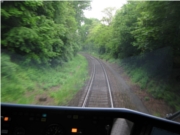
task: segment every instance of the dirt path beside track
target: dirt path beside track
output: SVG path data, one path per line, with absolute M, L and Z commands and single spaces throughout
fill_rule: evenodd
M 128 85 L 124 79 L 121 74 L 122 74 L 115 65 L 109 64 L 111 63 L 104 62 L 107 68 L 105 69 L 108 71 L 108 75 L 110 79 L 110 83 L 113 90 L 114 101 L 115 103 L 115 107 L 122 108 L 127 108 L 135 110 L 146 113 L 150 113 L 148 111 L 143 104 L 137 95 L 132 91 L 130 86 Z
M 148 93 L 146 89 L 142 90 L 137 84 L 133 83 L 128 75 L 124 72 L 123 67 L 121 67 L 117 64 L 115 63 L 111 63 L 105 62 L 106 64 L 111 70 L 119 81 L 124 83 L 125 85 L 123 86 L 127 86 L 126 92 L 132 103 L 136 106 L 135 110 L 136 110 L 147 113 L 157 116 L 161 117 L 165 117 L 167 115 L 165 114 L 173 113 L 172 107 L 171 109 L 167 104 L 166 102 L 161 99 L 155 99 L 152 95 Z

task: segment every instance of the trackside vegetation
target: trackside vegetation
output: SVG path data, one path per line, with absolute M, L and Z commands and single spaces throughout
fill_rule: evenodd
M 172 74 L 173 69 L 172 56 L 169 52 L 173 51 L 169 48 L 163 48 L 143 55 L 141 56 L 135 56 L 125 59 L 122 60 L 118 62 L 120 66 L 122 66 L 126 73 L 131 79 L 131 81 L 139 85 L 142 91 L 143 90 L 147 90 L 152 96 L 153 97 L 157 99 L 162 99 L 176 111 L 180 110 L 179 102 L 180 104 L 179 92 L 178 94 L 179 89 L 179 85 L 175 77 L 173 77 L 173 72 Z
M 151 96 L 157 99 L 163 99 L 175 111 L 180 109 L 180 17 L 180 2 L 176 1 L 129 1 L 119 9 L 110 7 L 103 10 L 104 16 L 101 20 L 93 18 L 85 18 L 83 12 L 91 8 L 90 1 L 3 1 L 1 4 L 1 83 L 1 98 L 2 102 L 30 104 L 66 105 L 68 102 L 83 85 L 87 77 L 87 60 L 77 52 L 82 51 L 87 51 L 94 55 L 112 62 L 117 62 L 124 70 L 126 74 L 130 77 L 132 81 L 151 94 Z M 150 99 L 146 98 L 147 102 Z M 112 13 L 116 11 L 115 15 Z
M 87 74 L 87 64 L 85 59 L 81 56 L 76 54 L 81 50 L 83 43 L 81 37 L 81 23 L 84 19 L 83 11 L 90 8 L 90 1 L 3 1 L 1 4 L 1 45 L 2 49 L 1 60 L 1 80 L 2 82 L 1 97 L 2 102 L 33 104 L 40 104 L 36 102 L 40 98 L 47 98 L 47 104 L 57 105 L 62 104 L 66 104 L 72 97 L 82 86 Z
M 140 86 L 142 90 L 145 90 L 150 93 L 154 98 L 161 99 L 165 100 L 175 111 L 180 109 L 180 87 L 179 83 L 180 79 L 180 27 L 180 19 L 179 15 L 180 11 L 180 2 L 174 1 L 129 1 L 119 9 L 117 9 L 115 15 L 113 15 L 115 8 L 108 7 L 103 11 L 104 15 L 103 20 L 93 19 L 87 19 L 84 25 L 82 26 L 86 37 L 85 43 L 84 50 L 91 52 L 91 54 L 95 53 L 99 55 L 99 57 L 110 61 L 119 63 L 134 83 L 136 83 Z
M 81 55 L 79 55 L 75 56 L 72 60 L 67 63 L 63 64 L 63 66 L 60 65 L 55 68 L 53 68 L 49 66 L 40 66 L 42 67 L 33 66 L 29 67 L 17 64 L 14 63 L 10 61 L 10 57 L 6 54 L 2 54 L 1 61 L 2 59 L 2 87 L 1 96 L 2 94 L 1 101 L 4 102 L 14 103 L 27 104 L 43 104 L 43 102 L 39 102 L 39 98 L 44 97 L 48 98 L 46 100 L 52 99 L 50 101 L 45 104 L 54 105 L 67 105 L 67 104 L 72 98 L 81 88 L 86 80 L 88 76 L 88 72 L 87 68 L 88 64 L 86 59 Z
M 18 63 L 22 63 L 26 65 L 48 65 L 52 66 L 61 65 L 65 62 L 68 62 L 80 50 L 82 45 L 81 38 L 80 29 L 81 23 L 84 19 L 83 10 L 90 8 L 90 1 L 28 1 L 4 1 L 1 5 L 1 31 L 2 35 L 1 40 L 2 52 L 8 54 L 13 62 Z

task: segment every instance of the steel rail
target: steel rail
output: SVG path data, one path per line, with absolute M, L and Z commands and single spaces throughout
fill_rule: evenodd
M 102 67 L 106 78 L 106 83 L 107 81 L 109 95 L 111 108 L 114 108 L 112 96 L 111 89 L 109 81 L 106 70 L 105 69 L 102 63 L 98 60 Z
M 97 60 L 100 64 L 103 70 L 105 76 L 108 89 L 109 97 L 110 101 L 110 105 L 112 109 L 114 107 L 113 103 L 112 92 L 111 94 L 111 89 L 109 81 L 106 70 L 105 69 L 102 63 L 97 59 L 91 56 L 90 55 L 91 59 L 93 59 Z M 82 107 L 86 107 L 86 106 L 89 96 L 92 86 L 95 75 L 95 73 L 96 67 L 95 69 L 95 65 L 94 63 L 93 72 L 91 73 L 91 77 L 90 82 L 88 86 L 88 91 L 87 89 L 86 95 L 83 102 Z
M 90 93 L 93 82 L 95 74 L 95 65 L 94 63 L 93 70 L 93 71 L 91 75 L 91 80 L 89 85 L 88 88 L 84 101 L 82 105 L 82 107 L 85 107 L 88 99 L 89 97 L 89 93 Z

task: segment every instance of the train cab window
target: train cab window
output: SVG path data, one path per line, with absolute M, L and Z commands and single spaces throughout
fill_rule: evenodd
M 77 134 L 92 135 L 157 135 L 161 134 L 166 135 L 176 135 L 180 134 L 180 45 L 180 2 L 176 1 L 143 1 L 111 0 L 91 0 L 27 1 L 11 1 L 1 0 L 1 124 L 1 134 L 6 135 L 73 135 Z

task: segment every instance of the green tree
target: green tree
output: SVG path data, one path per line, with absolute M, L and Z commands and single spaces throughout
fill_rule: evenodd
M 79 26 L 81 21 L 83 17 L 83 10 L 89 7 L 89 1 L 82 2 L 70 1 L 23 1 L 19 2 L 15 1 L 3 2 L 1 10 L 2 20 L 2 50 L 8 52 L 11 56 L 11 60 L 18 62 L 22 62 L 25 64 L 40 64 L 53 65 L 62 64 L 63 61 L 67 61 L 73 57 L 77 53 L 81 47 L 80 36 L 78 32 Z
M 179 29 L 180 29 L 179 23 L 180 25 L 180 19 L 179 15 L 180 9 L 180 4 L 179 2 L 171 1 L 159 1 L 155 2 L 143 2 L 141 7 L 136 10 L 142 14 L 138 17 L 136 25 L 136 29 L 131 32 L 135 38 L 137 40 L 132 44 L 135 46 L 143 52 L 151 51 L 160 48 L 167 46 L 171 46 L 173 48 L 175 56 L 179 55 L 179 51 L 180 47 L 179 45 L 180 37 Z
M 106 53 L 110 54 L 111 47 L 112 31 L 112 25 L 111 25 L 113 18 L 113 11 L 116 9 L 110 7 L 103 10 L 103 11 L 105 15 L 104 16 L 101 21 L 96 19 L 91 19 L 91 23 L 87 25 L 86 23 L 85 26 L 86 27 L 88 27 L 88 33 L 86 30 L 87 35 L 86 36 L 86 44 L 89 45 L 93 46 L 92 48 L 96 50 L 101 54 L 105 54 Z
M 111 50 L 112 55 L 116 58 L 123 58 L 132 56 L 137 54 L 138 53 L 136 47 L 132 46 L 132 44 L 131 44 L 134 40 L 133 35 L 132 37 L 131 31 L 135 29 L 135 27 L 134 23 L 136 22 L 136 17 L 137 19 L 138 14 L 136 11 L 137 3 L 133 2 L 128 2 L 127 4 L 122 7 L 122 8 L 117 11 L 114 19 L 112 24 L 113 30 L 112 29 L 113 33 L 111 40 L 112 41 Z

